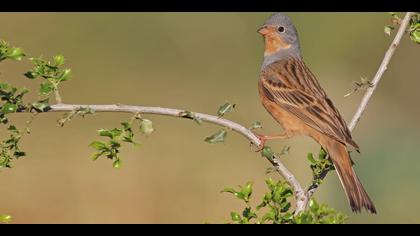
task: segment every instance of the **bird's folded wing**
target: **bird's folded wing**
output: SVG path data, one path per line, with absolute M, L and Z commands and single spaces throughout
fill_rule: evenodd
M 358 149 L 357 144 L 352 140 L 351 135 L 344 121 L 337 110 L 332 103 L 330 99 L 326 97 L 325 93 L 316 81 L 310 81 L 316 78 L 302 79 L 300 84 L 298 79 L 292 78 L 293 74 L 287 74 L 287 69 L 280 73 L 276 70 L 269 70 L 265 71 L 260 81 L 262 90 L 266 97 L 294 115 L 311 127 L 343 143 L 347 143 Z M 300 73 L 299 76 L 313 76 L 312 74 L 308 74 Z M 309 69 L 305 68 L 304 72 Z

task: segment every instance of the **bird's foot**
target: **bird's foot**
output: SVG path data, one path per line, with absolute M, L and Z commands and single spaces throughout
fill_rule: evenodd
M 265 146 L 265 144 L 267 140 L 280 139 L 285 139 L 289 138 L 289 135 L 286 133 L 285 133 L 278 135 L 264 135 L 254 133 L 259 138 L 260 142 L 260 144 L 257 148 L 256 152 L 259 152 L 263 150 Z
M 254 152 L 259 152 L 263 150 L 265 146 L 266 141 L 269 140 L 269 136 L 257 134 L 255 134 L 258 138 L 260 141 L 260 145 L 258 146 L 256 151 Z

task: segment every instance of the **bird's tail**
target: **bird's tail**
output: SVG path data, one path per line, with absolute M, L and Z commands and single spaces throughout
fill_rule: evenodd
M 376 210 L 374 205 L 372 201 L 365 190 L 352 167 L 351 159 L 345 145 L 341 143 L 334 140 L 327 140 L 325 147 L 334 165 L 347 196 L 351 207 L 353 212 L 361 212 L 361 209 L 364 208 L 371 213 L 376 214 Z

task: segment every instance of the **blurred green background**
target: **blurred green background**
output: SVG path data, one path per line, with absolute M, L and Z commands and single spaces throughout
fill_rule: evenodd
M 242 209 L 241 203 L 228 194 L 221 194 L 220 190 L 252 180 L 255 186 L 255 198 L 260 199 L 265 187 L 265 171 L 269 164 L 249 147 L 249 142 L 235 133 L 229 133 L 226 144 L 212 145 L 203 142 L 203 138 L 219 130 L 216 126 L 205 124 L 199 126 L 190 121 L 156 116 L 146 116 L 154 121 L 156 132 L 149 137 L 140 137 L 141 147 L 137 149 L 127 146 L 122 150 L 123 166 L 120 170 L 113 169 L 111 161 L 101 159 L 95 162 L 89 158 L 94 150 L 87 145 L 97 137 L 96 129 L 118 127 L 120 122 L 129 118 L 127 114 L 97 114 L 84 119 L 76 118 L 61 129 L 55 123 L 61 114 L 40 114 L 33 123 L 32 134 L 23 140 L 22 147 L 29 156 L 14 162 L 13 169 L 2 169 L 0 173 L 0 213 L 13 215 L 15 223 L 222 223 L 228 222 L 230 211 Z M 0 13 L 0 37 L 17 46 L 24 48 L 29 57 L 43 55 L 46 59 L 59 53 L 65 54 L 67 66 L 73 69 L 73 80 L 62 85 L 61 92 L 65 102 L 99 104 L 119 103 L 179 108 L 214 114 L 222 102 L 229 101 L 237 104 L 236 110 L 226 117 L 247 126 L 258 119 L 264 125 L 263 133 L 277 133 L 280 128 L 260 104 L 257 92 L 257 81 L 263 53 L 263 40 L 255 31 L 271 13 Z M 420 48 L 405 36 L 363 118 L 354 132 L 354 138 L 361 148 L 361 154 L 353 154 L 358 174 L 377 206 L 378 216 L 352 214 L 335 172 L 330 174 L 315 196 L 320 202 L 324 202 L 350 215 L 348 223 L 420 223 L 418 198 L 420 193 L 419 175 L 420 163 L 418 152 L 420 136 L 419 81 L 420 69 L 419 64 Z M 304 58 L 347 121 L 351 119 L 363 93 L 359 93 L 347 98 L 343 97 L 362 76 L 372 78 L 392 39 L 383 33 L 383 26 L 390 23 L 388 13 L 290 13 L 299 31 Z M 312 176 L 306 158 L 307 152 L 318 152 L 319 146 L 307 137 L 297 137 L 287 141 L 274 141 L 270 143 L 278 152 L 285 144 L 292 147 L 289 155 L 283 158 L 285 163 L 306 186 Z M 27 59 L 22 63 L 5 61 L 0 66 L 0 80 L 35 89 L 37 85 L 23 77 L 23 73 L 31 67 Z M 22 126 L 29 115 L 20 114 L 11 117 Z

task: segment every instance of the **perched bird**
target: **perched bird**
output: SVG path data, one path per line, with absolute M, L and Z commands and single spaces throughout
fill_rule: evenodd
M 355 212 L 360 212 L 363 207 L 370 213 L 376 213 L 375 207 L 361 183 L 352 167 L 352 162 L 347 147 L 352 146 L 358 151 L 359 147 L 353 140 L 346 123 L 332 102 L 321 87 L 316 78 L 303 61 L 297 31 L 290 18 L 283 13 L 277 13 L 270 16 L 258 31 L 263 36 L 265 44 L 264 60 L 262 65 L 258 84 L 260 97 L 264 107 L 283 128 L 284 132 L 278 135 L 272 136 L 259 135 L 263 146 L 266 140 L 288 138 L 298 135 L 310 136 L 326 150 L 332 161 L 348 198 L 351 208 Z

